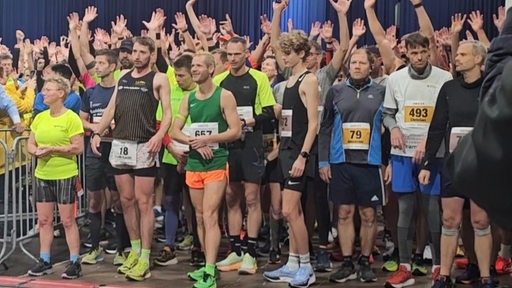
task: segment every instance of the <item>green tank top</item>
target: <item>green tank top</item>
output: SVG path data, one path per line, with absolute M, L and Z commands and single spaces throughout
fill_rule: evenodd
M 188 101 L 189 116 L 191 121 L 191 128 L 192 138 L 195 135 L 201 135 L 202 132 L 212 131 L 211 129 L 194 129 L 194 126 L 204 126 L 208 122 L 210 127 L 215 123 L 219 134 L 229 129 L 227 123 L 223 116 L 220 103 L 222 87 L 217 87 L 209 98 L 202 100 L 196 98 L 196 92 L 191 92 Z M 217 170 L 225 170 L 228 159 L 228 152 L 226 143 L 218 143 L 218 148 L 213 150 L 214 157 L 209 160 L 205 160 L 196 150 L 191 150 L 188 156 L 187 164 L 185 170 L 193 172 L 203 172 Z

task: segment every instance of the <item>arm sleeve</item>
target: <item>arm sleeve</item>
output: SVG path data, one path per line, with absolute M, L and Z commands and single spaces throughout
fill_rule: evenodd
M 20 55 L 20 48 L 14 48 L 13 55 L 13 63 L 12 65 L 14 69 L 20 73 L 20 71 L 18 70 Z M 13 80 L 15 80 L 14 78 Z
M 334 110 L 334 102 L 333 104 L 334 97 L 334 93 L 333 88 L 330 88 L 327 93 L 324 105 L 323 116 L 320 125 L 320 129 L 318 135 L 318 146 L 319 164 L 319 168 L 329 166 L 329 157 L 331 141 L 331 136 L 333 128 L 335 111 Z
M 448 119 L 448 105 L 445 85 L 444 84 L 440 90 L 437 100 L 433 116 L 431 123 L 429 127 L 426 145 L 424 169 L 430 170 L 431 162 L 435 157 L 438 150 L 445 136 Z
M 157 56 L 156 65 L 158 70 L 162 73 L 166 73 L 168 68 L 168 63 L 167 63 L 162 55 L 162 48 L 157 48 Z
M 394 128 L 398 127 L 395 116 L 398 110 L 399 109 L 387 108 L 385 106 L 383 113 L 383 123 L 385 127 L 391 131 Z

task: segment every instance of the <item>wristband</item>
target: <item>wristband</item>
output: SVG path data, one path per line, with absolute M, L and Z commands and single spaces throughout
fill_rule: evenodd
M 185 29 L 180 31 L 183 33 L 187 33 L 188 31 L 188 29 Z
M 180 120 L 186 121 L 186 118 L 182 115 L 178 113 L 179 114 L 176 114 L 175 118 L 182 119 Z
M 326 44 L 332 44 L 333 43 L 332 39 L 331 41 L 325 41 Z
M 413 5 L 413 6 L 415 9 L 419 8 L 423 6 L 422 2 L 420 2 L 418 3 Z
M 92 132 L 91 137 L 91 139 L 95 137 L 96 135 L 101 137 L 100 133 L 96 132 Z
M 241 119 L 242 123 L 243 121 L 242 127 L 246 127 L 247 126 L 246 119 L 242 118 Z
M 118 37 L 118 40 L 122 40 L 120 41 L 124 40 L 124 37 Z
M 210 37 L 205 40 L 209 41 L 213 41 L 213 39 L 214 38 Z
M 160 40 L 161 38 L 161 33 L 156 33 L 156 40 Z

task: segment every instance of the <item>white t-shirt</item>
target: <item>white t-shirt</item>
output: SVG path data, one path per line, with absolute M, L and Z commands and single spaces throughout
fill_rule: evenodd
M 452 75 L 448 72 L 433 66 L 429 76 L 425 79 L 412 79 L 409 75 L 407 67 L 391 74 L 387 81 L 386 91 L 384 103 L 384 107 L 398 110 L 395 116 L 397 123 L 405 138 L 405 152 L 397 149 L 392 149 L 391 154 L 406 156 L 413 156 L 415 150 L 419 143 L 426 138 L 436 103 L 439 91 L 444 83 L 452 79 Z M 443 144 L 438 152 L 438 156 L 442 157 L 445 149 Z

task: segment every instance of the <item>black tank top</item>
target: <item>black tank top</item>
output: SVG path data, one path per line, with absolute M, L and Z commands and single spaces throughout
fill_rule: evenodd
M 292 137 L 281 137 L 280 148 L 282 150 L 290 149 L 295 150 L 301 150 L 308 130 L 308 120 L 307 109 L 300 97 L 299 88 L 306 75 L 311 72 L 307 71 L 300 75 L 295 83 L 292 87 L 286 87 L 284 91 L 282 110 L 292 110 Z M 313 146 L 310 153 L 317 150 Z
M 156 112 L 159 101 L 154 97 L 153 88 L 153 82 L 156 72 L 152 71 L 147 74 L 138 78 L 134 78 L 131 74 L 132 72 L 127 73 L 119 79 L 114 118 L 115 122 L 115 128 L 113 131 L 113 138 L 141 142 L 147 142 L 156 132 Z

